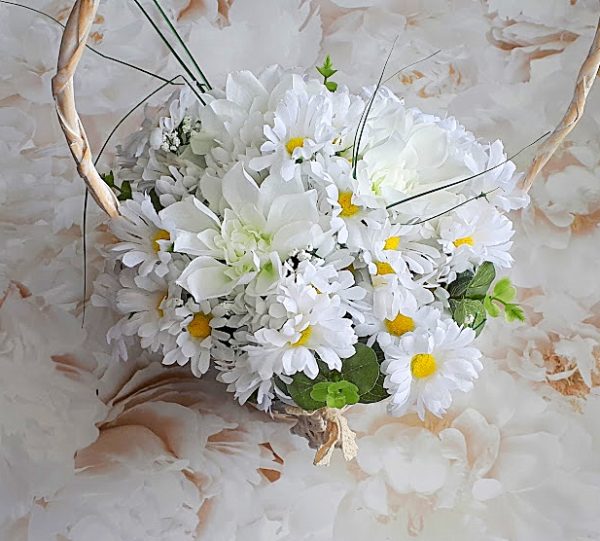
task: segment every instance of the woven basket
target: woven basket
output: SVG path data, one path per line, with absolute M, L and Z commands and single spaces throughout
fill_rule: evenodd
M 61 127 L 65 135 L 78 171 L 98 205 L 111 217 L 119 215 L 119 203 L 111 189 L 104 183 L 94 165 L 88 140 L 80 118 L 76 110 L 73 81 L 76 70 L 84 51 L 100 0 L 76 0 L 65 27 L 60 46 L 56 76 L 52 80 L 52 90 Z M 327 464 L 335 447 L 341 447 L 346 460 L 356 456 L 355 434 L 350 430 L 340 410 L 324 408 L 315 412 L 308 412 L 295 408 L 287 408 L 275 417 L 297 422 L 291 431 L 307 438 L 311 447 L 316 448 L 315 464 Z M 586 99 L 600 67 L 600 20 L 590 50 L 580 69 L 571 102 L 560 123 L 538 150 L 521 183 L 522 188 L 526 191 L 530 189 L 536 177 L 580 119 L 584 110 Z

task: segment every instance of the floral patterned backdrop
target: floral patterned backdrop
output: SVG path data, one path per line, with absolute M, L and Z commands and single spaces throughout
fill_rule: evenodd
M 0 539 L 8 541 L 217 540 L 309 541 L 374 539 L 567 541 L 600 540 L 600 283 L 598 279 L 600 228 L 600 90 L 592 91 L 585 117 L 534 187 L 531 207 L 512 216 L 517 228 L 512 275 L 528 320 L 514 327 L 494 322 L 480 340 L 486 366 L 473 392 L 458 398 L 444 419 L 386 416 L 385 405 L 355 406 L 348 414 L 350 425 L 358 433 L 359 457 L 349 464 L 336 455 L 329 468 L 314 468 L 307 443 L 261 413 L 237 406 L 216 382 L 195 379 L 187 369 L 164 369 L 141 358 L 124 363 L 111 362 L 104 335 L 116 317 L 109 310 L 88 306 L 82 329 L 83 262 L 82 223 L 83 190 L 58 125 L 50 92 L 61 29 L 54 21 L 3 2 L 0 6 L 0 133 Z M 393 40 L 399 36 L 389 73 L 441 48 L 440 54 L 397 75 L 387 83 L 410 104 L 437 115 L 454 115 L 484 139 L 502 138 L 510 154 L 556 125 L 569 100 L 578 68 L 589 47 L 600 11 L 598 0 L 171 0 L 163 2 L 212 81 L 222 84 L 229 70 L 260 69 L 272 63 L 313 69 L 329 53 L 340 71 L 336 78 L 355 90 L 375 82 Z M 156 81 L 88 52 L 78 72 L 77 99 L 93 148 L 97 149 L 119 118 L 157 85 Z M 131 2 L 102 1 L 90 41 L 99 50 L 168 77 L 176 75 L 178 67 Z M 88 219 L 88 284 L 100 272 L 109 238 L 100 212 L 91 204 Z M 63 0 L 32 0 L 23 2 L 64 22 L 72 2 Z M 109 170 L 113 158 L 107 153 L 100 167 Z M 530 155 L 516 160 L 524 168 Z

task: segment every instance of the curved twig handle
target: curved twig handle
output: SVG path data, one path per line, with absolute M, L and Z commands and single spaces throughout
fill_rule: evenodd
M 54 97 L 60 125 L 65 135 L 80 175 L 87 185 L 93 197 L 100 207 L 110 216 L 118 216 L 118 201 L 111 189 L 101 179 L 94 165 L 88 140 L 83 126 L 75 107 L 73 80 L 74 74 L 85 48 L 88 37 L 100 0 L 76 0 L 68 19 L 61 41 L 56 75 L 52 78 L 52 92 Z
M 589 52 L 580 69 L 572 99 L 566 112 L 558 125 L 547 140 L 541 146 L 535 156 L 522 182 L 522 187 L 526 192 L 530 189 L 537 175 L 550 159 L 566 137 L 573 129 L 582 116 L 588 94 L 597 76 L 600 65 L 600 20 Z

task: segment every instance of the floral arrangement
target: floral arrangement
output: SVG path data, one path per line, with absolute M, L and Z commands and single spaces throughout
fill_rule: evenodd
M 317 69 L 319 77 L 274 65 L 257 74 L 246 71 L 230 73 L 223 89 L 213 89 L 192 57 L 201 79 L 188 80 L 161 108 L 147 108 L 144 123 L 119 149 L 118 170 L 102 175 L 103 187 L 97 186 L 84 132 L 69 125 L 72 93 L 73 58 L 80 54 L 97 3 L 77 2 L 66 29 L 54 89 L 60 119 L 81 172 L 97 201 L 112 215 L 110 226 L 115 238 L 109 271 L 97 280 L 94 302 L 113 306 L 123 316 L 107 333 L 116 358 L 124 358 L 136 341 L 165 365 L 188 365 L 197 378 L 213 370 L 238 401 L 274 413 L 298 414 L 318 423 L 318 463 L 326 462 L 333 446 L 339 443 L 348 459 L 354 455 L 348 426 L 338 412 L 348 406 L 388 400 L 390 414 L 444 415 L 457 392 L 469 392 L 483 367 L 475 340 L 489 318 L 503 314 L 508 322 L 525 319 L 509 278 L 496 279 L 496 273 L 510 268 L 513 228 L 507 213 L 528 204 L 527 188 L 561 138 L 552 136 L 547 156 L 533 165 L 534 172 L 522 181 L 500 141 L 482 144 L 453 117 L 440 118 L 408 106 L 384 84 L 385 65 L 378 83 L 356 95 L 333 80 L 336 72 L 329 57 Z M 68 51 L 74 32 L 78 32 L 78 49 Z M 185 45 L 173 25 L 169 26 L 186 51 Z M 314 435 L 314 426 L 298 432 Z M 142 6 L 136 3 L 166 41 Z M 78 17 L 89 24 L 73 26 Z M 189 75 L 193 74 L 172 48 Z
M 524 205 L 527 198 L 515 188 L 518 178 L 499 141 L 484 145 L 452 118 L 442 119 L 408 107 L 383 85 L 356 95 L 331 80 L 335 73 L 329 58 L 318 68 L 323 80 L 274 66 L 257 75 L 244 71 L 230 74 L 224 89 L 203 93 L 203 105 L 187 87 L 175 94 L 161 111 L 148 111 L 144 126 L 120 150 L 120 169 L 104 178 L 121 198 L 120 214 L 110 225 L 119 242 L 114 246 L 114 274 L 101 280 L 105 298 L 114 298 L 123 318 L 111 329 L 109 338 L 123 357 L 133 335 L 166 365 L 188 365 L 198 378 L 213 367 L 242 405 L 248 401 L 267 411 L 279 402 L 309 411 L 388 399 L 391 414 L 442 415 L 451 403 L 453 392 L 470 390 L 482 366 L 474 338 L 484 327 L 487 315 L 497 316 L 503 307 L 508 320 L 523 317 L 507 277 L 489 291 L 496 270 L 509 268 L 513 227 L 505 212 Z

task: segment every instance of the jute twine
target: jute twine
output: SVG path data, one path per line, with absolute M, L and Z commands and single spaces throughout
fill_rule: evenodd
M 76 109 L 73 85 L 73 77 L 83 53 L 100 0 L 76 0 L 65 27 L 60 45 L 57 72 L 52 81 L 52 90 L 61 127 L 64 133 L 79 173 L 98 205 L 111 217 L 119 215 L 118 201 L 110 188 L 104 183 L 94 165 L 86 133 Z M 314 465 L 327 465 L 336 446 L 340 447 L 346 460 L 352 460 L 357 454 L 356 436 L 348 426 L 341 410 L 324 408 L 311 413 L 298 408 L 286 407 L 285 412 L 274 416 L 296 420 L 291 432 L 307 439 L 311 447 L 316 449 Z M 560 123 L 538 150 L 521 184 L 525 192 L 530 189 L 536 177 L 580 119 L 583 113 L 587 97 L 600 68 L 600 20 L 589 52 L 583 63 L 579 73 L 571 102 Z

